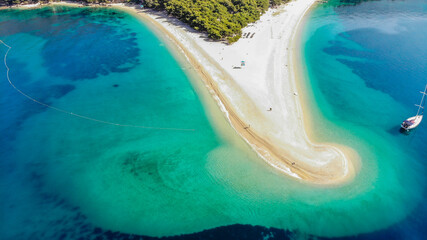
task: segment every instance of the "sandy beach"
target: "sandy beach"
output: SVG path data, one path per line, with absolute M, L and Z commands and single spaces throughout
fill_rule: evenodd
M 309 139 L 312 130 L 307 123 L 315 119 L 308 119 L 309 114 L 304 114 L 304 92 L 300 86 L 302 74 L 300 69 L 298 28 L 304 16 L 316 2 L 315 0 L 295 0 L 277 8 L 268 10 L 259 20 L 243 29 L 243 37 L 237 42 L 231 45 L 221 42 L 210 41 L 205 34 L 197 32 L 186 25 L 164 13 L 121 4 L 109 5 L 137 15 L 152 28 L 158 35 L 174 44 L 197 72 L 236 132 L 271 166 L 289 176 L 314 184 L 334 185 L 347 182 L 353 179 L 358 169 L 358 158 L 356 153 L 352 150 L 334 143 L 314 143 Z

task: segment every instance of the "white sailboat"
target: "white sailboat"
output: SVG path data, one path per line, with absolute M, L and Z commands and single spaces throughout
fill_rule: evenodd
M 424 91 L 425 92 L 419 92 L 423 94 L 422 97 L 420 104 L 415 106 L 418 106 L 418 110 L 416 116 L 411 117 L 407 119 L 401 124 L 401 128 L 407 131 L 408 131 L 417 127 L 421 122 L 423 118 L 423 116 L 425 101 L 427 93 L 427 84 Z

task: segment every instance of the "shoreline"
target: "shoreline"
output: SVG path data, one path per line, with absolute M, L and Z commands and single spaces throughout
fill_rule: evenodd
M 345 183 L 353 179 L 356 172 L 355 162 L 358 157 L 354 150 L 335 144 L 314 144 L 310 139 L 313 121 L 304 106 L 306 98 L 299 96 L 298 91 L 303 89 L 302 70 L 298 68 L 297 58 L 301 47 L 295 44 L 301 31 L 301 23 L 306 15 L 315 4 L 316 0 L 297 0 L 281 6 L 276 9 L 270 9 L 256 22 L 243 29 L 244 33 L 252 34 L 251 38 L 243 38 L 232 45 L 227 45 L 221 42 L 213 42 L 207 39 L 205 35 L 189 28 L 186 24 L 168 16 L 163 12 L 141 9 L 135 5 L 118 4 L 100 5 L 89 5 L 96 7 L 114 7 L 134 14 L 149 26 L 157 36 L 172 43 L 193 67 L 233 128 L 266 163 L 289 176 L 309 183 L 325 185 L 335 185 Z M 78 3 L 60 2 L 49 5 L 85 6 Z M 246 67 L 235 68 L 239 61 L 237 57 L 246 61 Z M 40 4 L 30 7 L 23 7 L 27 9 L 45 6 Z
M 293 62 L 292 71 L 289 76 L 295 84 L 295 88 L 302 92 L 299 107 L 299 113 L 302 117 L 303 124 L 307 141 L 311 142 L 311 139 L 316 139 L 314 127 L 315 128 L 313 113 L 309 106 L 310 102 L 315 100 L 309 93 L 309 77 L 306 71 L 300 63 L 302 63 L 304 59 L 303 55 L 302 46 L 303 28 L 300 26 L 295 30 L 295 34 L 291 40 L 290 45 L 292 50 L 289 57 L 292 64 Z M 336 143 L 329 143 L 324 143 L 324 145 L 335 148 L 349 158 L 351 162 L 348 166 L 350 171 L 355 175 L 361 169 L 361 160 L 357 151 L 350 147 Z M 307 20 L 306 17 L 314 6 L 313 4 L 307 11 L 301 21 L 300 25 L 305 24 Z
M 310 102 L 315 100 L 309 94 L 309 77 L 302 64 L 304 60 L 302 48 L 303 29 L 302 27 L 308 20 L 307 16 L 316 4 L 313 4 L 307 9 L 296 28 L 292 38 L 291 39 L 289 44 L 291 47 L 289 58 L 292 65 L 289 77 L 294 84 L 296 89 L 301 93 L 299 108 L 298 113 L 301 117 L 305 131 L 304 132 L 307 141 L 312 144 L 316 144 L 310 139 L 316 139 L 314 127 L 315 128 L 313 113 L 309 106 Z M 350 164 L 348 164 L 350 174 L 352 174 L 351 179 L 345 179 L 348 181 L 355 177 L 356 173 L 361 169 L 361 160 L 357 151 L 350 147 L 336 143 L 326 142 L 321 145 L 334 148 L 342 152 L 348 159 L 349 157 Z

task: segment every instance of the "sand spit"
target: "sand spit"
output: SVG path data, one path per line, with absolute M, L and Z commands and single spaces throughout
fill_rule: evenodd
M 200 76 L 233 127 L 245 140 L 268 164 L 292 177 L 316 184 L 333 185 L 347 182 L 354 178 L 357 169 L 358 157 L 354 151 L 346 147 L 335 144 L 318 144 L 310 141 L 311 129 L 304 126 L 302 106 L 304 92 L 299 92 L 300 75 L 298 53 L 299 55 L 297 32 L 300 23 L 307 12 L 316 2 L 315 0 L 296 0 L 277 8 L 268 10 L 257 22 L 243 29 L 243 38 L 231 45 L 221 42 L 210 41 L 205 34 L 196 32 L 184 24 L 162 12 L 157 12 L 130 5 L 118 4 L 110 5 L 138 15 L 161 37 L 172 43 L 186 58 Z M 311 118 L 304 121 L 313 121 Z
M 149 21 L 172 41 L 182 52 L 200 75 L 234 128 L 267 163 L 290 176 L 318 184 L 339 184 L 353 179 L 356 171 L 357 155 L 351 149 L 335 144 L 313 144 L 307 136 L 311 134 L 304 126 L 300 96 L 297 86 L 298 68 L 295 64 L 299 64 L 293 55 L 299 52 L 293 43 L 299 25 L 305 14 L 316 1 L 312 0 L 297 0 L 276 9 L 271 9 L 255 23 L 243 29 L 243 38 L 233 45 L 211 41 L 203 34 L 197 32 L 176 20 L 164 14 L 147 10 L 136 10 L 144 19 Z

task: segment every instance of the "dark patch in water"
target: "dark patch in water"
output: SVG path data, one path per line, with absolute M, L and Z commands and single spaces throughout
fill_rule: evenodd
M 119 88 L 119 84 L 114 84 L 113 87 L 117 88 L 118 86 Z
M 42 54 L 44 58 L 46 66 L 50 74 L 73 80 L 78 80 L 95 78 L 101 75 L 107 75 L 111 72 L 127 72 L 139 63 L 137 58 L 139 54 L 135 38 L 129 38 L 128 33 L 126 29 L 119 30 L 115 27 L 109 26 L 104 24 L 88 23 L 78 26 L 73 26 L 69 31 L 65 31 L 51 37 L 44 47 Z M 126 63 L 127 67 L 123 67 Z
M 50 93 L 50 97 L 57 99 L 58 99 L 66 95 L 75 89 L 75 86 L 70 84 L 66 84 L 62 85 L 55 85 L 48 87 L 47 91 Z
M 93 79 L 101 75 L 107 75 L 113 72 L 127 72 L 136 66 L 139 62 L 138 58 L 140 49 L 137 46 L 137 41 L 136 34 L 127 28 L 125 24 L 118 19 L 126 17 L 123 13 L 114 10 L 101 8 L 97 9 L 93 8 L 72 8 L 57 7 L 53 8 L 43 8 L 38 10 L 34 10 L 37 14 L 33 12 L 25 14 L 18 11 L 7 12 L 12 15 L 16 13 L 27 20 L 7 20 L 0 21 L 0 36 L 7 36 L 19 33 L 28 33 L 48 40 L 43 48 L 42 55 L 44 59 L 44 64 L 48 69 L 49 73 L 53 75 L 73 80 Z M 18 47 L 11 43 L 12 47 Z
M 378 56 L 373 52 L 365 50 L 360 50 L 352 49 L 342 46 L 341 45 L 340 41 L 335 41 L 333 42 L 334 46 L 323 49 L 324 52 L 329 54 L 332 55 L 340 55 L 347 56 L 355 58 L 359 58 L 374 59 Z
M 158 164 L 157 160 L 153 160 L 153 159 L 157 159 L 151 155 L 153 155 L 152 153 L 148 153 L 128 152 L 123 158 L 123 165 L 124 171 L 128 172 L 135 176 L 136 177 L 140 177 L 140 175 L 149 175 L 156 178 L 156 182 L 160 181 L 160 177 L 158 173 L 158 168 L 157 164 Z M 143 176 L 141 180 L 144 178 Z
M 387 33 L 371 28 L 362 28 L 341 33 L 337 38 L 345 39 L 356 43 L 361 46 L 364 50 L 358 50 L 345 47 L 339 40 L 330 42 L 331 46 L 324 49 L 324 52 L 330 55 L 351 57 L 355 59 L 338 58 L 337 60 L 349 67 L 357 75 L 364 80 L 367 86 L 376 90 L 384 92 L 403 104 L 410 105 L 418 101 L 418 97 L 417 92 L 422 89 L 425 83 L 425 76 L 427 73 L 427 61 L 424 60 L 427 53 L 427 36 L 416 30 L 424 28 L 418 23 L 413 23 L 403 26 L 407 29 L 394 33 Z M 411 95 L 402 94 L 402 89 L 407 89 L 411 89 Z M 408 38 L 413 39 L 412 45 L 403 44 Z M 408 32 L 411 33 L 417 32 L 417 36 L 408 35 Z M 408 84 L 408 82 L 414 82 L 417 84 Z

